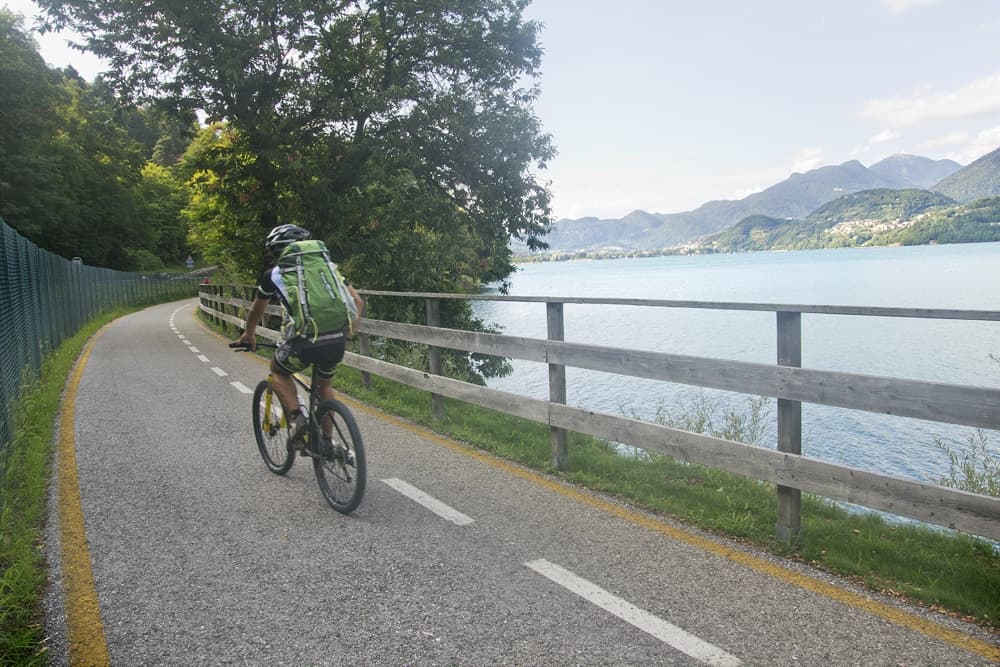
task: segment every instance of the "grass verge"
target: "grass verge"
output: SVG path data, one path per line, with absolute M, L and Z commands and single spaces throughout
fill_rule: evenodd
M 47 515 L 47 494 L 51 478 L 51 464 L 55 443 L 54 434 L 66 381 L 87 340 L 104 325 L 132 310 L 121 310 L 105 314 L 87 324 L 46 357 L 36 378 L 24 383 L 18 400 L 13 407 L 13 439 L 5 445 L 7 459 L 4 479 L 0 480 L 4 490 L 0 519 L 0 665 L 45 665 L 46 649 L 40 598 L 46 582 L 47 570 L 41 541 Z
M 373 375 L 371 389 L 362 387 L 360 372 L 341 366 L 334 379 L 337 389 L 393 414 L 496 455 L 627 501 L 634 505 L 845 577 L 871 590 L 916 602 L 995 630 L 1000 629 L 1000 553 L 991 543 L 974 537 L 913 524 L 888 521 L 878 514 L 851 512 L 824 499 L 803 494 L 802 543 L 793 548 L 775 539 L 776 493 L 773 485 L 657 455 L 626 456 L 608 443 L 578 434 L 569 434 L 570 472 L 560 472 L 551 467 L 548 426 L 445 398 L 445 419 L 434 421 L 429 394 Z

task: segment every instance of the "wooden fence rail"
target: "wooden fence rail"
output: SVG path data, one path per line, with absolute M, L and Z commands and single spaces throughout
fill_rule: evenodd
M 801 455 L 801 406 L 803 402 L 989 429 L 1000 429 L 1000 389 L 949 384 L 801 368 L 801 313 L 816 313 L 840 315 L 1000 321 L 1000 312 L 620 299 L 528 297 L 393 292 L 362 290 L 362 295 L 426 299 L 428 326 L 366 319 L 361 322 L 362 350 L 367 351 L 370 335 L 428 345 L 431 373 L 348 352 L 343 363 L 367 374 L 376 374 L 432 393 L 436 417 L 442 415 L 441 395 L 549 425 L 552 432 L 552 461 L 560 470 L 566 467 L 566 433 L 572 430 L 778 485 L 777 537 L 786 541 L 797 540 L 800 529 L 800 493 L 805 492 L 987 537 L 1000 541 L 1000 499 L 825 462 Z M 770 311 L 776 313 L 777 359 L 773 365 L 564 342 L 563 305 L 568 303 L 656 307 Z M 776 398 L 778 402 L 777 450 L 753 446 L 629 418 L 566 406 L 566 366 Z M 441 348 L 548 363 L 550 400 L 532 399 L 439 376 Z M 443 299 L 501 300 L 546 303 L 547 340 L 448 329 L 437 326 L 438 303 Z M 241 288 L 202 286 L 201 309 L 216 320 L 242 326 L 249 294 Z M 276 328 L 258 327 L 261 336 L 278 340 Z

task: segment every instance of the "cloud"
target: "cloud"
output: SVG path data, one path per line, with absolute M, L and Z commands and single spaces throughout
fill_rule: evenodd
M 916 147 L 921 151 L 938 148 L 948 147 L 968 143 L 970 138 L 969 133 L 965 131 L 955 131 L 923 141 Z
M 913 9 L 931 5 L 939 0 L 881 0 L 881 4 L 892 14 L 901 14 Z
M 888 142 L 897 139 L 901 136 L 900 133 L 892 130 L 884 130 L 869 139 L 869 144 L 874 145 Z
M 884 130 L 869 138 L 864 145 L 853 148 L 849 153 L 851 157 L 858 158 L 871 152 L 875 146 L 897 140 L 902 136 L 899 132 L 892 130 Z
M 965 165 L 1000 147 L 1000 125 L 978 131 L 974 134 L 968 131 L 957 131 L 930 138 L 918 144 L 916 148 L 922 153 L 927 152 L 935 153 L 941 157 L 951 159 Z
M 805 172 L 821 166 L 823 149 L 820 147 L 809 147 L 800 150 L 792 159 L 791 172 Z
M 890 128 L 912 127 L 940 120 L 951 120 L 989 115 L 1000 114 L 1000 73 L 973 81 L 951 91 L 939 92 L 919 91 L 909 96 L 870 101 L 864 104 L 859 114 L 861 118 L 873 121 Z
M 974 139 L 962 145 L 952 153 L 949 157 L 963 164 L 967 164 L 1000 147 L 1000 125 L 980 131 L 977 133 Z

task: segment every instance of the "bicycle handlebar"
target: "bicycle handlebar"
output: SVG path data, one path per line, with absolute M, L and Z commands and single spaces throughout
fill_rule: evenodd
M 248 351 L 254 351 L 248 344 L 236 342 L 232 342 L 227 346 L 237 352 Z M 256 344 L 256 348 L 269 348 L 276 349 L 278 344 L 269 342 L 261 342 Z

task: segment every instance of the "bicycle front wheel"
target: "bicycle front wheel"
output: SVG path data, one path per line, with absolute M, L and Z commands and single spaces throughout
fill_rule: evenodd
M 268 380 L 262 380 L 257 386 L 254 393 L 252 406 L 254 432 L 260 453 L 268 469 L 276 474 L 283 475 L 290 469 L 294 461 L 294 457 L 288 446 L 289 432 L 283 409 L 277 396 L 273 392 Z
M 366 487 L 366 458 L 360 431 L 353 416 L 344 404 L 335 400 L 328 400 L 320 403 L 316 412 L 317 432 L 320 436 L 321 445 L 313 461 L 316 477 L 323 496 L 334 509 L 344 514 L 352 512 L 361 502 Z

